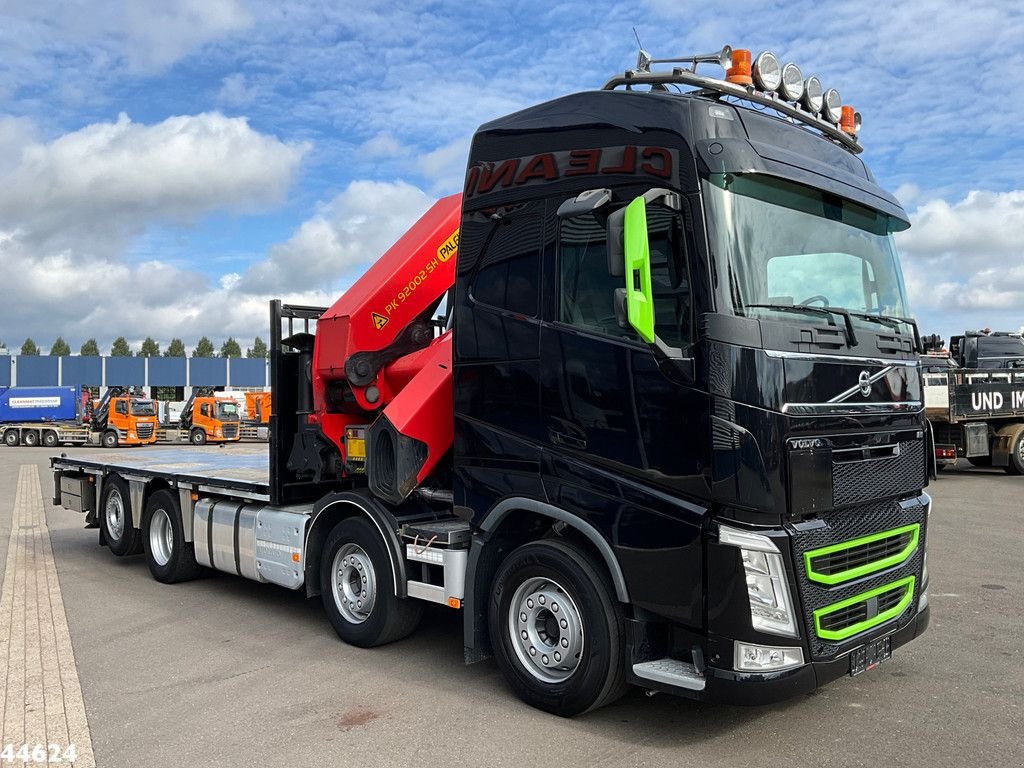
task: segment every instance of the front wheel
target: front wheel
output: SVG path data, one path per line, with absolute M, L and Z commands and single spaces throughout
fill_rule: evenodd
M 398 640 L 408 635 L 415 629 L 422 612 L 422 605 L 410 599 L 400 599 L 395 594 L 394 579 L 386 546 L 380 534 L 368 520 L 360 517 L 351 517 L 339 522 L 331 532 L 325 545 L 320 566 L 321 592 L 322 601 L 329 620 L 340 638 L 349 644 L 361 647 L 373 647 Z
M 494 579 L 489 607 L 489 632 L 499 668 L 519 697 L 532 706 L 562 716 L 571 716 L 609 704 L 626 691 L 623 633 L 624 614 L 603 567 L 581 549 L 567 542 L 546 540 L 527 544 L 513 551 L 502 564 Z
M 1004 470 L 1009 474 L 1014 475 L 1024 475 L 1024 429 L 1018 433 L 1011 450 L 1008 459 L 1008 463 Z
M 201 446 L 206 444 L 207 440 L 207 436 L 205 430 L 198 428 L 194 428 L 190 434 L 190 440 L 193 445 Z
M 117 432 L 113 430 L 109 430 L 104 432 L 101 439 L 101 443 L 104 448 L 116 448 L 119 444 L 119 437 Z

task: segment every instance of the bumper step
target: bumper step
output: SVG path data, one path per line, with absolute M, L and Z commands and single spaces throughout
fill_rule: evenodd
M 706 680 L 704 676 L 698 672 L 693 664 L 679 660 L 668 658 L 637 663 L 633 665 L 633 672 L 637 677 L 659 683 L 695 691 L 701 691 L 705 688 Z

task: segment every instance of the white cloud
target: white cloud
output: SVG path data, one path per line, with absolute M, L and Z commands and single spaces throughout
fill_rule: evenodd
M 123 113 L 115 123 L 96 123 L 46 143 L 32 141 L 22 145 L 18 163 L 0 177 L 0 228 L 17 231 L 22 238 L 36 242 L 77 243 L 84 232 L 94 234 L 97 241 L 116 246 L 122 237 L 137 234 L 154 221 L 187 223 L 214 210 L 253 211 L 282 201 L 309 146 L 305 144 L 287 144 L 252 129 L 244 118 L 228 118 L 216 112 L 197 115 L 172 117 L 154 125 L 135 124 Z
M 1021 245 L 1024 228 L 1024 189 L 1002 192 L 970 191 L 959 201 L 951 203 L 940 198 L 923 201 L 911 215 L 912 228 L 897 236 L 912 306 L 921 321 L 922 330 L 933 328 L 947 335 L 986 326 L 1001 330 L 1016 330 L 1024 320 L 1024 252 Z
M 239 288 L 250 293 L 272 293 L 276 291 L 308 289 L 311 285 L 334 286 L 353 268 L 366 265 L 377 259 L 429 206 L 434 200 L 418 187 L 401 181 L 385 182 L 360 180 L 353 182 L 312 217 L 301 224 L 288 241 L 271 247 L 266 259 L 251 266 L 242 278 Z
M 240 0 L 124 0 L 99 3 L 68 3 L 61 0 L 34 0 L 30 2 L 13 2 L 3 4 L 9 26 L 20 32 L 21 48 L 26 54 L 49 56 L 70 42 L 86 48 L 92 60 L 110 65 L 114 61 L 123 60 L 132 71 L 152 72 L 170 65 L 206 43 L 247 28 L 253 19 Z

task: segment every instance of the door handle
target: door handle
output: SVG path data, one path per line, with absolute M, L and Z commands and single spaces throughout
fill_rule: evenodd
M 586 440 L 564 433 L 553 430 L 549 430 L 552 442 L 559 445 L 580 450 L 585 450 L 587 445 Z

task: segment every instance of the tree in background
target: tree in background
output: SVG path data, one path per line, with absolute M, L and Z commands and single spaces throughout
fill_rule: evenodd
M 242 356 L 242 351 L 239 344 L 234 338 L 229 336 L 222 346 L 220 352 L 220 356 L 226 358 L 237 358 Z
M 99 356 L 100 354 L 97 342 L 96 342 L 95 338 L 91 338 L 82 344 L 80 351 L 80 356 Z
M 69 346 L 62 337 L 58 336 L 51 346 L 49 352 L 49 356 L 68 356 L 72 354 Z
M 40 354 L 37 346 L 31 338 L 27 338 L 21 346 L 20 355 L 25 356 L 36 356 Z
M 186 349 L 181 339 L 179 338 L 173 338 L 164 354 L 165 357 L 186 357 Z
M 139 355 L 141 357 L 156 357 L 160 356 L 159 345 L 152 337 L 147 337 L 142 343 Z
M 266 344 L 261 337 L 256 337 L 253 346 L 247 349 L 247 358 L 266 358 L 268 352 Z
M 192 357 L 203 358 L 209 358 L 214 357 L 215 349 L 211 341 L 204 335 L 198 342 L 192 354 Z
M 127 341 L 123 336 L 120 336 L 115 339 L 111 347 L 110 355 L 113 357 L 129 357 L 133 355 Z

